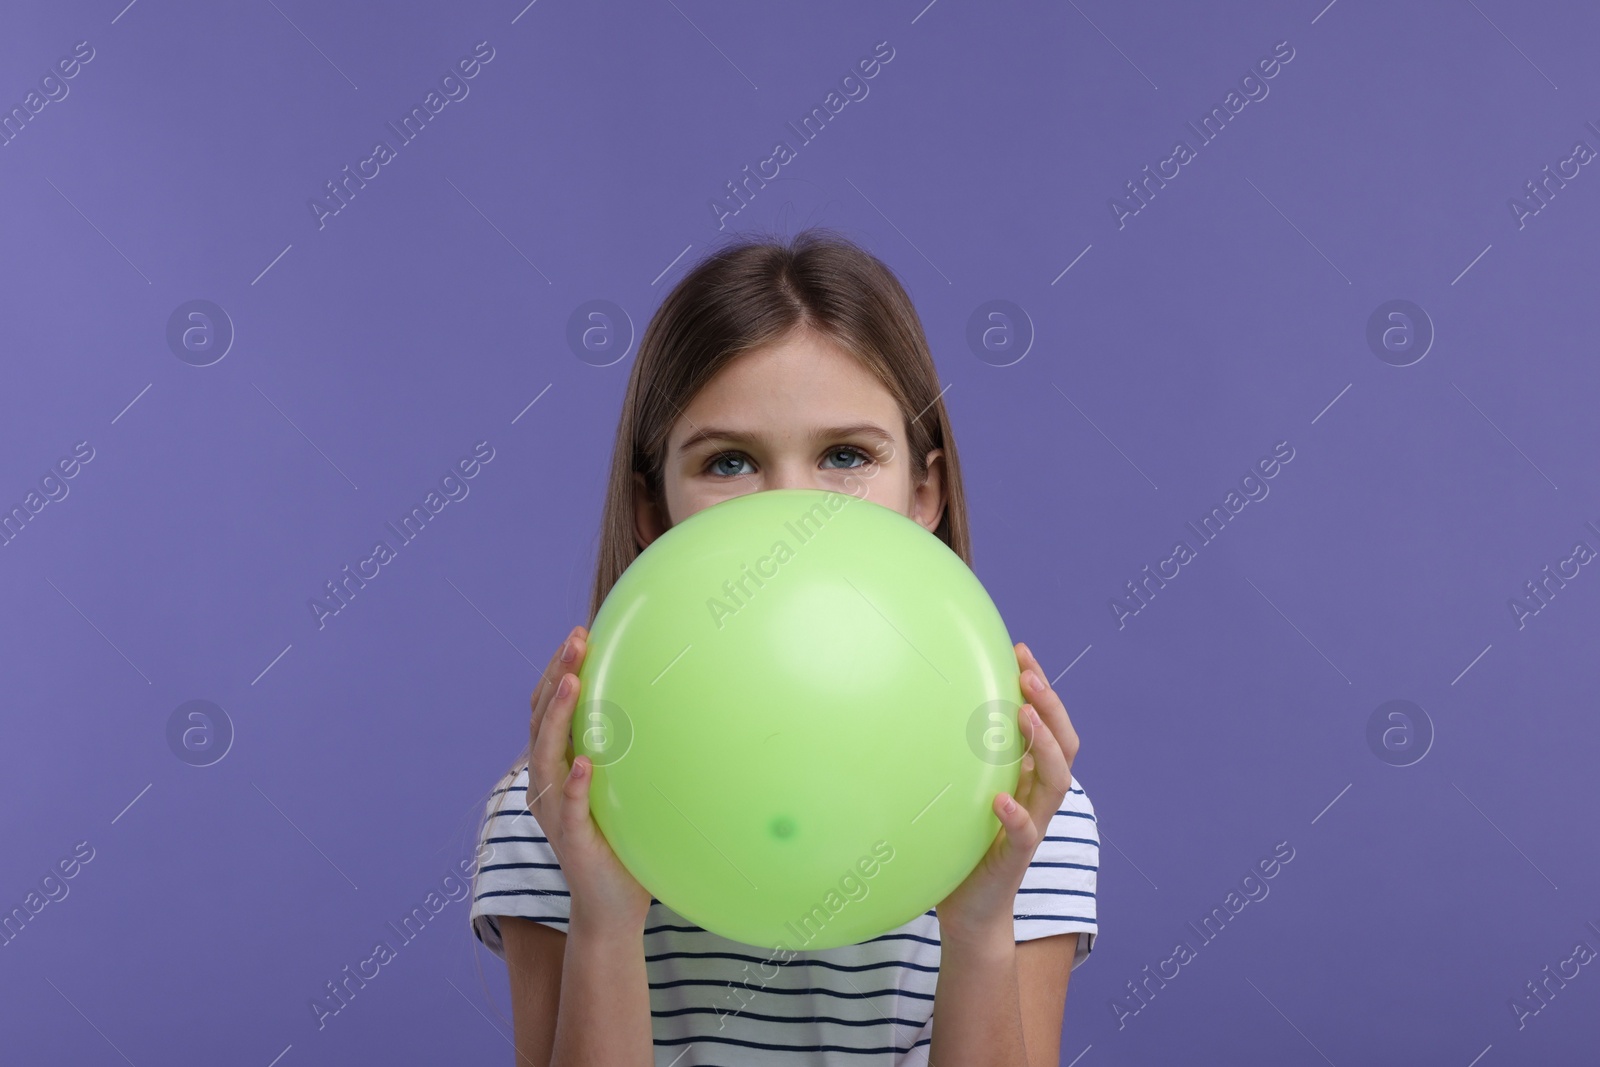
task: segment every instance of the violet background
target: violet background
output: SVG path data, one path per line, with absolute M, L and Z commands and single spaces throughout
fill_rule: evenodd
M 96 455 L 0 554 L 4 715 L 0 754 L 0 911 L 10 911 L 82 839 L 96 855 L 0 954 L 0 1059 L 37 1064 L 508 1062 L 505 967 L 471 940 L 465 902 L 453 902 L 321 1031 L 308 1003 L 470 854 L 484 795 L 524 741 L 533 678 L 586 604 L 604 470 L 632 351 L 582 358 L 567 343 L 569 317 L 588 300 L 612 300 L 640 332 L 668 287 L 727 231 L 837 227 L 893 266 L 924 316 L 965 461 L 981 580 L 1062 691 L 1084 745 L 1076 767 L 1101 819 L 1100 944 L 1070 981 L 1061 1063 L 1583 1064 L 1598 1055 L 1600 979 L 1588 965 L 1520 1029 L 1509 1001 L 1584 942 L 1600 949 L 1595 768 L 1600 579 L 1588 565 L 1520 629 L 1507 603 L 1582 540 L 1600 549 L 1595 298 L 1600 181 L 1587 165 L 1520 229 L 1507 202 L 1600 124 L 1596 9 L 1577 3 L 962 4 L 462 3 L 12 4 L 0 19 L 0 105 L 9 110 L 81 39 L 96 55 L 1 153 L 0 503 L 9 510 L 81 439 Z M 483 439 L 496 458 L 322 630 L 306 604 Z M 1110 602 L 1283 439 L 1295 455 L 1220 536 L 1119 630 Z M 322 229 L 307 204 L 481 40 L 495 58 Z M 1295 58 L 1123 228 L 1107 204 L 1284 39 Z M 720 231 L 709 204 L 883 40 L 895 51 L 867 87 Z M 225 359 L 196 368 L 168 347 L 168 317 L 193 298 L 221 305 L 237 334 Z M 1437 335 L 1422 360 L 1396 367 L 1368 347 L 1368 316 L 1397 297 L 1423 307 Z M 188 766 L 167 745 L 168 717 L 195 698 L 224 708 L 236 735 L 219 763 Z M 1421 706 L 1434 737 L 1420 761 L 1395 767 L 1367 742 L 1375 709 L 1397 698 Z M 1210 945 L 1188 930 L 1282 840 L 1296 856 Z M 995 298 L 1021 308 L 1022 360 L 969 347 L 969 320 Z M 1112 1003 L 1183 937 L 1199 955 L 1122 1026 Z

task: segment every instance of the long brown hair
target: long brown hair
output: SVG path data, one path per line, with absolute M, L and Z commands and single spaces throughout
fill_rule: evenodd
M 640 552 L 635 535 L 635 471 L 641 474 L 654 501 L 663 501 L 663 468 L 668 434 L 695 395 L 721 368 L 740 355 L 778 341 L 801 327 L 824 334 L 861 362 L 892 394 L 905 422 L 914 485 L 926 479 L 928 452 L 943 449 L 945 506 L 935 534 L 971 567 L 970 533 L 959 458 L 930 349 L 911 300 L 893 272 L 877 258 L 831 230 L 812 227 L 786 241 L 779 236 L 740 236 L 704 257 L 674 287 L 655 312 L 642 337 L 623 400 L 603 508 L 587 627 L 622 574 Z M 526 748 L 499 785 L 509 785 L 530 755 Z

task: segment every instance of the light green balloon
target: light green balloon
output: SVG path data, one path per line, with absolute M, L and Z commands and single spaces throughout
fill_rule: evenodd
M 934 534 L 889 507 L 839 492 L 790 488 L 746 494 L 705 508 L 668 530 L 637 557 L 609 593 L 591 627 L 573 724 L 573 750 L 594 760 L 590 811 L 622 864 L 662 903 L 705 930 L 754 946 L 803 951 L 859 943 L 901 926 L 936 905 L 969 875 L 1002 828 L 991 807 L 995 793 L 1015 790 L 1025 742 L 1016 725 L 1022 698 L 1013 644 L 997 610 L 972 570 Z

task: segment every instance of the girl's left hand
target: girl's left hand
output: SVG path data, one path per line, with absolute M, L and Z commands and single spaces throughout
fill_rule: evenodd
M 937 906 L 937 916 L 944 935 L 977 937 L 1001 927 L 1011 936 L 1015 899 L 1028 866 L 1051 821 L 1071 786 L 1071 764 L 1079 749 L 1079 740 L 1063 703 L 1046 681 L 1043 670 L 1024 643 L 1014 646 L 1021 672 L 1021 690 L 1025 700 L 1018 713 L 1018 727 L 1027 744 L 1021 763 L 1015 796 L 1002 792 L 995 796 L 992 808 L 1003 826 L 992 845 L 967 878 Z

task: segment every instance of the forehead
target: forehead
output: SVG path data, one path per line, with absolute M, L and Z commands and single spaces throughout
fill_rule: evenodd
M 677 421 L 669 438 L 671 448 L 698 430 L 712 426 L 734 429 L 753 438 L 800 436 L 809 438 L 822 428 L 874 423 L 896 437 L 903 432 L 898 406 L 892 394 L 872 371 L 834 341 L 810 332 L 792 335 L 783 341 L 742 354 L 728 363 L 696 394 Z

